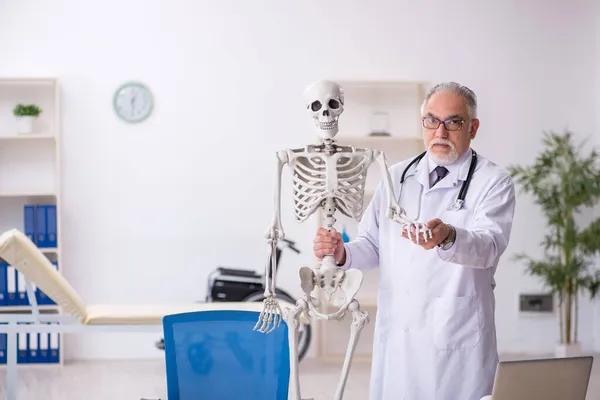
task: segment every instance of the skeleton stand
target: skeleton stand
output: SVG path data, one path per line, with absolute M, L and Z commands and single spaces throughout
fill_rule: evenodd
M 365 183 L 368 169 L 374 160 L 378 162 L 382 172 L 387 193 L 387 217 L 403 225 L 409 234 L 416 228 L 417 237 L 431 237 L 431 232 L 423 225 L 409 219 L 394 199 L 392 183 L 384 152 L 336 145 L 334 138 L 338 130 L 337 125 L 339 116 L 343 111 L 344 98 L 341 88 L 333 82 L 316 82 L 307 89 L 307 109 L 315 121 L 321 136 L 321 143 L 300 149 L 291 149 L 277 152 L 275 212 L 271 227 L 266 236 L 270 245 L 271 254 L 266 267 L 266 274 L 264 309 L 255 328 L 268 334 L 280 324 L 282 315 L 288 326 L 290 353 L 290 400 L 301 400 L 298 369 L 298 341 L 299 315 L 306 312 L 312 317 L 327 320 L 341 320 L 348 311 L 352 316 L 350 338 L 334 400 L 342 399 L 356 346 L 362 330 L 370 320 L 368 313 L 362 310 L 358 301 L 354 298 L 362 285 L 363 273 L 357 269 L 345 270 L 337 266 L 333 255 L 326 255 L 316 269 L 300 267 L 299 274 L 304 295 L 296 302 L 296 306 L 282 312 L 275 298 L 275 252 L 277 240 L 284 237 L 280 214 L 280 193 L 282 168 L 287 163 L 293 172 L 294 195 L 296 219 L 301 222 L 305 221 L 321 206 L 324 215 L 322 225 L 328 231 L 334 229 L 337 210 L 357 220 L 362 216 Z M 328 303 L 339 308 L 334 313 L 326 314 L 319 312 L 319 300 L 311 294 L 318 291 L 327 298 Z M 271 279 L 269 283 L 269 267 Z

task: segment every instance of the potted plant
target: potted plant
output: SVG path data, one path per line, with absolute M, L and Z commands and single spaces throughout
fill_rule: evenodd
M 40 107 L 34 104 L 18 104 L 14 107 L 13 112 L 14 116 L 17 118 L 18 128 L 18 133 L 31 133 L 33 130 L 33 121 L 41 114 L 42 110 Z
M 572 134 L 568 131 L 561 135 L 552 132 L 544 134 L 545 150 L 539 154 L 533 165 L 527 167 L 519 166 L 509 166 L 509 172 L 524 192 L 532 195 L 535 203 L 540 206 L 547 221 L 547 232 L 541 244 L 544 254 L 542 259 L 536 260 L 524 254 L 517 254 L 514 259 L 525 261 L 528 274 L 539 277 L 557 299 L 560 338 L 556 350 L 556 357 L 578 356 L 581 350 L 578 338 L 578 308 L 580 296 L 587 292 L 591 300 L 595 297 L 600 287 L 600 272 L 598 266 L 594 266 L 594 255 L 600 254 L 600 218 L 591 219 L 592 209 L 600 204 L 600 166 L 598 162 L 598 153 L 594 149 L 585 158 L 582 154 L 583 143 L 576 147 L 572 142 Z M 581 219 L 582 211 L 586 213 Z

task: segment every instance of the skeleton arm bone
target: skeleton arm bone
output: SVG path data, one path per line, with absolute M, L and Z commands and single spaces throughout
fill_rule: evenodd
M 274 212 L 270 227 L 265 236 L 267 238 L 269 246 L 269 256 L 266 263 L 265 272 L 264 306 L 254 329 L 264 333 L 269 333 L 281 324 L 282 312 L 275 298 L 276 290 L 276 260 L 277 242 L 279 238 L 284 238 L 284 233 L 281 221 L 281 187 L 283 167 L 290 162 L 286 151 L 279 151 L 276 153 L 277 159 L 274 181 Z
M 399 205 L 394 196 L 394 190 L 390 172 L 388 167 L 387 158 L 384 152 L 379 150 L 373 150 L 374 159 L 376 158 L 381 170 L 382 179 L 386 192 L 386 198 L 387 208 L 386 216 L 390 219 L 403 225 L 403 230 L 406 230 L 410 239 L 412 234 L 412 228 L 415 228 L 418 242 L 422 232 L 425 240 L 432 237 L 432 232 L 425 225 L 412 220 L 406 216 L 405 210 Z
M 270 249 L 270 256 L 266 266 L 265 277 L 266 280 L 264 296 L 268 297 L 275 294 L 275 290 L 276 268 L 274 255 L 276 251 L 277 241 L 285 236 L 281 221 L 281 188 L 283 167 L 289 162 L 289 158 L 287 152 L 283 150 L 276 152 L 277 162 L 274 179 L 274 189 L 273 200 L 274 212 L 270 227 L 265 236 L 268 240 Z M 271 279 L 269 283 L 269 268 L 271 268 Z

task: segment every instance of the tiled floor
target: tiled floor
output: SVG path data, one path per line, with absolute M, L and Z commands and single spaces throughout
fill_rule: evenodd
M 20 369 L 19 400 L 94 400 L 115 399 L 138 400 L 142 398 L 165 400 L 164 364 L 160 361 L 116 361 L 112 362 L 86 362 L 68 363 L 62 368 L 33 367 Z M 302 373 L 301 384 L 303 398 L 313 397 L 317 400 L 325 400 L 333 398 L 340 373 L 340 365 L 320 363 L 314 360 L 307 360 L 301 364 Z M 353 365 L 344 400 L 368 400 L 369 365 L 364 363 Z M 587 400 L 600 399 L 600 358 L 596 357 Z M 5 379 L 6 373 L 3 368 L 0 372 L 0 399 L 5 399 Z M 502 359 L 518 359 L 524 356 L 503 356 Z

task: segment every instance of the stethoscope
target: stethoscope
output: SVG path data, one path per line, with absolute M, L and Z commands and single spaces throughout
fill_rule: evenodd
M 471 160 L 468 172 L 467 177 L 460 189 L 458 197 L 454 203 L 452 207 L 452 211 L 458 211 L 462 209 L 464 205 L 464 200 L 466 196 L 469 185 L 477 163 L 477 154 L 473 149 L 472 151 Z M 427 150 L 413 159 L 407 166 L 404 170 L 401 176 L 400 185 L 400 193 L 399 197 L 401 197 L 402 192 L 402 188 L 405 180 L 405 176 L 410 167 L 418 162 L 427 154 Z

